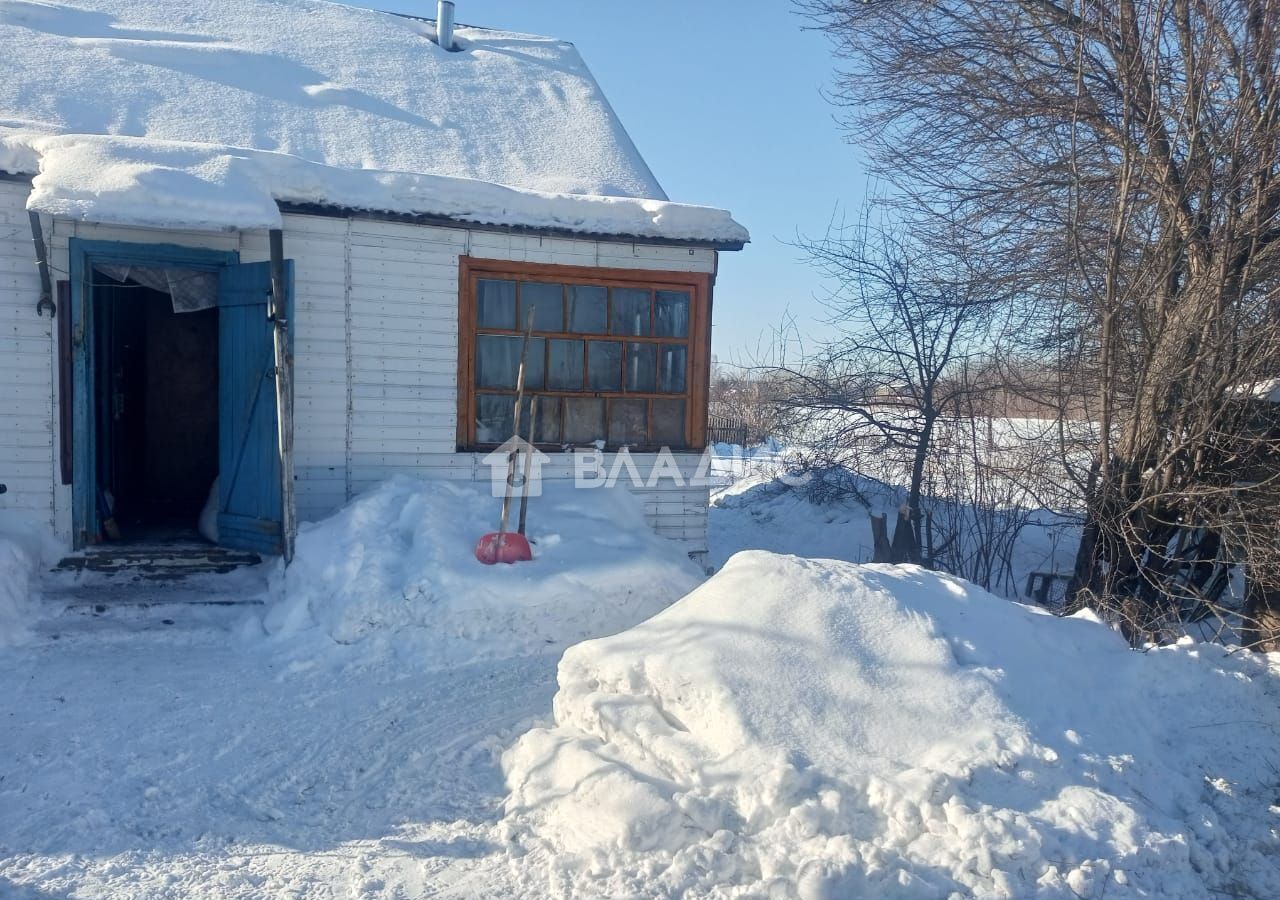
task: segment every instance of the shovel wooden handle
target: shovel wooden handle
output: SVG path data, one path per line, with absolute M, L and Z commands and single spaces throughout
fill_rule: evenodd
M 517 376 L 517 390 L 513 418 L 513 437 L 518 438 L 520 434 L 520 425 L 528 346 L 533 325 L 535 308 L 531 306 L 529 310 L 522 340 L 521 356 Z M 499 535 L 505 534 L 509 520 L 512 480 L 515 474 L 518 456 L 514 448 L 509 455 L 507 474 L 500 520 Z
M 538 407 L 539 399 L 536 395 L 531 398 L 531 407 L 528 445 L 525 449 L 525 454 L 520 509 L 518 521 L 518 534 L 525 535 L 526 519 L 529 491 L 529 481 L 531 472 L 533 455 L 536 451 L 534 447 L 538 415 Z

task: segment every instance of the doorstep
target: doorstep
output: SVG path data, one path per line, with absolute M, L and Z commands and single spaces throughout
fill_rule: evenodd
M 71 610 L 98 615 L 115 609 L 169 606 L 260 606 L 268 575 L 264 569 L 252 570 L 263 561 L 256 553 L 223 548 L 193 541 L 146 544 L 101 545 L 65 558 L 48 573 L 40 589 L 45 601 Z
M 177 581 L 198 574 L 226 574 L 243 567 L 258 565 L 262 560 L 257 553 L 194 543 L 137 544 L 102 545 L 65 558 L 54 568 L 53 572 L 86 571 L 111 576 L 123 576 L 132 580 Z

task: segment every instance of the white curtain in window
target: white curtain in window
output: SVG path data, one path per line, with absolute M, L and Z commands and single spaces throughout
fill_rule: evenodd
M 95 269 L 105 275 L 118 281 L 131 280 L 145 287 L 168 293 L 171 297 L 174 313 L 192 312 L 214 307 L 217 303 L 218 277 L 217 272 L 175 267 L 156 267 L 97 264 Z

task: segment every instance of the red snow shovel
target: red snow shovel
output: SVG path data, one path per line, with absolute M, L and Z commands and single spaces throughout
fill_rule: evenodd
M 512 495 L 512 487 L 518 460 L 517 442 L 519 438 L 526 360 L 530 333 L 532 328 L 534 311 L 531 307 L 523 338 L 521 356 L 517 377 L 517 389 L 513 421 L 512 449 L 509 454 L 507 475 L 505 483 L 499 530 L 482 536 L 477 544 L 475 552 L 476 559 L 483 564 L 510 563 L 533 560 L 532 550 L 524 534 L 507 532 Z M 527 476 L 524 489 L 527 490 Z

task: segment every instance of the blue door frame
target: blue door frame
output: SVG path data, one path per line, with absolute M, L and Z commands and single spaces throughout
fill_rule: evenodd
M 94 407 L 96 395 L 94 355 L 92 272 L 94 265 L 176 266 L 214 271 L 239 263 L 239 252 L 185 247 L 169 244 L 147 244 L 89 240 L 71 238 L 69 243 L 73 348 L 73 475 L 72 508 L 73 546 L 78 549 L 94 542 L 98 533 L 97 486 L 97 455 Z

